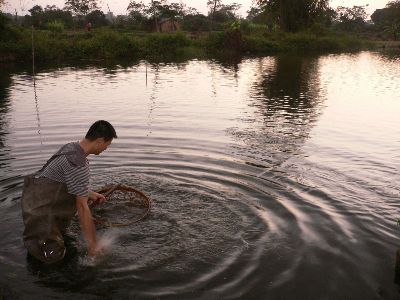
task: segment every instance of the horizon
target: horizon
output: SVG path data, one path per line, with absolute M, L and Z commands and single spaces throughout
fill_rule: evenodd
M 20 15 L 24 15 L 29 14 L 28 10 L 38 4 L 44 8 L 48 5 L 54 5 L 61 9 L 65 6 L 65 0 L 56 0 L 52 1 L 46 0 L 7 0 L 4 11 L 7 13 L 15 14 L 16 11 Z M 344 6 L 351 7 L 355 5 L 362 6 L 367 6 L 366 10 L 369 16 L 377 9 L 385 7 L 389 0 L 376 0 L 372 1 L 364 0 L 331 0 L 329 5 L 333 8 L 340 6 Z M 100 10 L 107 14 L 109 6 L 111 12 L 115 15 L 126 15 L 127 11 L 126 9 L 130 1 L 124 0 L 117 0 L 110 4 L 109 1 L 101 0 L 99 1 Z M 169 1 L 169 3 L 178 1 L 185 4 L 186 6 L 196 8 L 201 14 L 207 14 L 207 8 L 206 1 L 186 0 L 188 1 L 176 0 Z M 252 7 L 253 0 L 245 0 L 237 1 L 227 0 L 222 3 L 227 4 L 238 3 L 242 5 L 241 9 L 238 12 L 241 17 L 247 17 L 247 11 Z M 149 0 L 142 1 L 146 4 L 150 2 Z M 372 4 L 369 2 L 375 2 Z

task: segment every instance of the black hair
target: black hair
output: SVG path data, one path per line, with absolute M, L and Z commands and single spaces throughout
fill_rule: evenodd
M 107 121 L 103 120 L 99 120 L 92 124 L 87 133 L 85 137 L 87 139 L 91 141 L 93 141 L 97 139 L 98 138 L 104 138 L 105 141 L 109 141 L 113 139 L 113 138 L 117 138 L 117 135 L 115 130 L 113 126 Z

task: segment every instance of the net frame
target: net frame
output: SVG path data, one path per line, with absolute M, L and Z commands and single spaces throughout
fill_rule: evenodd
M 151 210 L 152 204 L 151 200 L 141 191 L 129 186 L 119 184 L 109 187 L 105 187 L 96 192 L 103 195 L 107 198 L 111 196 L 115 191 L 126 192 L 134 193 L 135 195 L 140 197 L 146 204 L 146 208 L 143 214 L 137 218 L 128 222 L 123 223 L 113 222 L 109 222 L 108 219 L 102 218 L 97 217 L 93 216 L 95 223 L 106 226 L 111 227 L 122 227 L 129 226 L 142 220 L 146 218 L 149 214 Z M 100 204 L 95 203 L 91 203 L 89 206 L 92 208 Z M 134 202 L 131 198 L 129 201 Z

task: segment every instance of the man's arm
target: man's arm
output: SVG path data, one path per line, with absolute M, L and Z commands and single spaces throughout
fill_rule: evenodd
M 96 235 L 96 231 L 95 226 L 93 222 L 92 215 L 88 205 L 88 197 L 76 196 L 76 205 L 82 231 L 87 242 L 88 246 L 88 252 L 89 256 L 94 256 L 97 250 Z

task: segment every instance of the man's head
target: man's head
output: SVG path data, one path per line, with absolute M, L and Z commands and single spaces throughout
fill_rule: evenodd
M 104 151 L 112 142 L 113 138 L 117 138 L 116 132 L 113 126 L 108 122 L 103 120 L 99 120 L 92 124 L 87 133 L 85 138 L 90 144 L 90 153 L 97 155 Z

